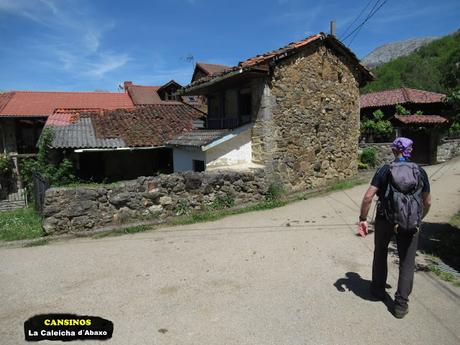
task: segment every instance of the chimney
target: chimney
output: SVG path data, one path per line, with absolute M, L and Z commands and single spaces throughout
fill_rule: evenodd
M 335 20 L 332 20 L 330 23 L 330 35 L 335 37 L 336 35 L 336 24 Z
M 132 81 L 124 81 L 124 88 L 125 92 L 127 92 L 129 87 L 133 85 Z

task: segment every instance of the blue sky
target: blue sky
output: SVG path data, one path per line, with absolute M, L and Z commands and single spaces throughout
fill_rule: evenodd
M 370 0 L 341 1 L 261 0 L 169 0 L 165 1 L 133 0 L 0 0 L 0 90 L 57 90 L 70 91 L 117 90 L 117 85 L 127 80 L 146 85 L 160 85 L 172 79 L 184 84 L 190 82 L 194 61 L 201 61 L 234 65 L 240 61 L 318 32 L 329 30 L 329 20 L 336 19 L 339 38 Z M 460 1 L 456 0 L 389 0 L 381 9 L 362 29 L 350 47 L 361 58 L 379 45 L 409 38 L 444 35 L 460 28 Z

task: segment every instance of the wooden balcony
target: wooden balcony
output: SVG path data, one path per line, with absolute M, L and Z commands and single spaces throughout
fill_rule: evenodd
M 250 122 L 250 116 L 242 116 L 239 118 L 208 118 L 207 121 L 206 128 L 209 129 L 233 129 L 241 126 Z

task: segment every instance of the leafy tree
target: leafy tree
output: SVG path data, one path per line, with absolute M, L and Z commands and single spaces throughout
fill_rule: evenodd
M 455 33 L 431 42 L 412 53 L 406 56 L 400 57 L 389 62 L 376 67 L 373 72 L 376 76 L 376 80 L 362 88 L 362 93 L 379 91 L 397 88 L 405 86 L 435 92 L 447 93 L 452 90 L 460 87 L 460 30 Z
M 361 121 L 361 131 L 362 135 L 369 137 L 377 136 L 381 139 L 386 139 L 389 135 L 393 133 L 393 127 L 390 121 L 384 119 L 384 114 L 380 109 L 373 112 L 371 119 L 366 118 Z
M 460 136 L 460 88 L 451 92 L 445 97 L 444 102 L 448 103 L 449 109 L 449 113 L 451 121 L 451 125 L 448 131 L 449 136 Z

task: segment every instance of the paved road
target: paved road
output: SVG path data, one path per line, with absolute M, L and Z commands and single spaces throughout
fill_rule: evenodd
M 371 273 L 373 235 L 363 239 L 355 236 L 355 224 L 358 213 L 358 204 L 366 186 L 359 187 L 291 204 L 283 208 L 228 217 L 214 222 L 174 227 L 132 235 L 101 239 L 77 239 L 34 248 L 0 248 L 0 344 L 23 344 L 23 321 L 36 313 L 66 312 L 103 317 L 114 321 L 114 336 L 107 344 L 256 344 L 296 345 L 302 344 L 460 344 L 460 291 L 426 273 L 417 273 L 408 316 L 402 320 L 395 319 L 383 303 L 369 300 L 367 289 Z M 460 159 L 447 164 L 427 167 L 432 183 L 434 204 L 427 221 L 444 222 L 460 208 Z M 393 296 L 397 271 L 393 263 L 390 268 L 389 283 L 392 287 L 389 291 Z

